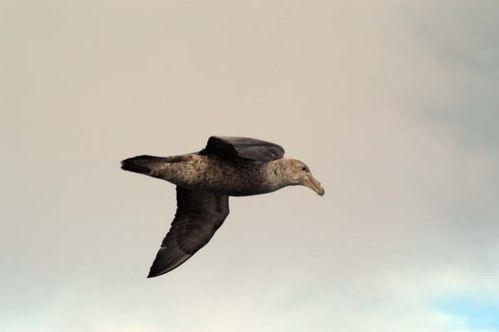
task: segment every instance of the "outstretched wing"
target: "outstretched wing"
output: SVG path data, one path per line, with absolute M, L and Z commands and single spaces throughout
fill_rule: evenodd
M 228 196 L 210 192 L 194 191 L 185 189 L 177 186 L 177 209 L 176 214 L 169 231 L 164 239 L 151 268 L 148 277 L 155 277 L 171 271 L 183 263 L 209 242 L 216 231 L 222 224 L 229 213 Z
M 201 151 L 200 154 L 215 154 L 227 159 L 241 158 L 245 159 L 265 162 L 280 159 L 284 156 L 284 149 L 280 146 L 276 144 L 252 138 L 238 137 L 229 137 L 213 136 L 209 138 L 207 145 L 204 150 Z

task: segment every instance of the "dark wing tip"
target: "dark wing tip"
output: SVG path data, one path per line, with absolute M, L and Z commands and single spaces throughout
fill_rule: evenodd
M 157 277 L 164 274 L 172 270 L 164 267 L 161 268 L 157 266 L 153 263 L 147 276 L 147 278 L 152 278 Z
M 156 273 L 158 272 L 154 273 L 151 269 L 151 272 L 150 270 L 147 276 L 147 278 L 153 278 L 161 275 L 165 273 Z
M 164 274 L 170 271 L 173 268 L 169 268 L 168 265 L 162 264 L 160 264 L 158 258 L 156 258 L 150 268 L 147 278 L 153 278 Z M 159 252 L 158 255 L 159 257 Z
M 191 254 L 187 254 L 175 246 L 168 246 L 168 248 L 163 247 L 159 250 L 155 259 L 152 265 L 148 274 L 147 278 L 151 278 L 159 276 L 167 273 L 173 270 L 182 264 L 192 256 Z
M 152 278 L 160 276 L 165 274 L 173 270 L 183 263 L 185 260 L 181 261 L 183 262 L 178 263 L 168 266 L 157 266 L 153 263 L 147 276 L 147 278 Z

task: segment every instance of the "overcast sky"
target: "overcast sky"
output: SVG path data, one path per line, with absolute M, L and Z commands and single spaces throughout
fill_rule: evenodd
M 495 1 L 281 1 L 53 1 L 3 0 L 0 5 L 0 201 L 0 331 L 151 332 L 302 332 L 499 332 L 499 50 L 499 3 Z M 231 214 L 210 243 L 181 267 L 161 277 L 146 280 L 147 271 L 172 220 L 176 206 L 174 185 L 119 170 L 119 160 L 139 154 L 172 155 L 200 150 L 212 134 L 256 137 L 284 145 L 287 155 L 304 161 L 327 190 L 324 198 L 303 187 L 291 187 L 268 195 L 230 199 Z

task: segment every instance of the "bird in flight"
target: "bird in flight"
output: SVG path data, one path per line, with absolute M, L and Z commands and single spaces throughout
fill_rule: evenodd
M 123 170 L 139 173 L 165 180 L 176 185 L 177 210 L 169 231 L 163 241 L 149 272 L 148 278 L 154 277 L 167 273 L 182 264 L 208 243 L 229 214 L 228 196 L 245 196 L 269 193 L 290 185 L 305 185 L 320 195 L 324 195 L 324 188 L 312 175 L 309 168 L 301 161 L 284 157 L 284 149 L 276 144 L 252 138 L 212 136 L 204 149 L 196 153 L 166 157 L 159 157 L 143 155 L 123 160 L 120 165 Z

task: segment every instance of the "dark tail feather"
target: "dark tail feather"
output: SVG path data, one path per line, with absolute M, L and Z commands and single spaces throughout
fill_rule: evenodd
M 168 158 L 150 156 L 146 155 L 141 155 L 143 156 L 138 156 L 121 161 L 121 168 L 124 170 L 144 174 L 149 174 L 153 171 L 159 169 L 161 165 L 168 161 Z

